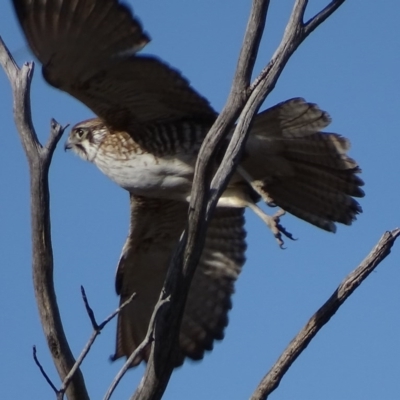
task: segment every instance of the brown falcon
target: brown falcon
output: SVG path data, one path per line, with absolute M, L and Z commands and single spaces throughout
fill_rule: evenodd
M 48 83 L 74 96 L 91 109 L 99 117 L 75 124 L 65 146 L 97 166 L 107 176 L 130 193 L 131 213 L 130 231 L 119 262 L 116 280 L 116 289 L 122 302 L 135 291 L 138 297 L 119 315 L 115 358 L 129 356 L 145 336 L 150 317 L 162 286 L 171 253 L 184 227 L 196 159 L 202 141 L 217 115 L 207 100 L 198 94 L 181 74 L 157 58 L 136 54 L 149 42 L 149 38 L 129 9 L 115 0 L 13 0 L 17 16 L 33 53 L 43 65 L 43 74 Z M 190 289 L 180 332 L 180 352 L 177 363 L 182 363 L 185 357 L 200 360 L 216 339 L 222 339 L 235 282 L 245 259 L 244 208 L 248 206 L 270 225 L 271 221 L 256 204 L 259 198 L 254 188 L 262 192 L 270 205 L 276 205 L 300 218 L 328 231 L 335 231 L 334 221 L 350 225 L 361 208 L 353 198 L 363 196 L 358 164 L 347 156 L 349 141 L 337 134 L 320 132 L 330 123 L 330 116 L 315 105 L 296 97 L 256 115 L 240 166 L 221 198 L 207 233 L 206 243 Z M 134 361 L 134 366 L 147 357 L 146 353 Z

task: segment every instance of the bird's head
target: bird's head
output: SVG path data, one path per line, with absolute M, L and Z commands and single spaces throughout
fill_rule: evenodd
M 81 157 L 83 159 L 92 162 L 96 156 L 98 150 L 105 136 L 109 131 L 105 124 L 97 118 L 84 121 L 77 124 L 72 128 L 64 147 L 65 150 L 71 150 Z

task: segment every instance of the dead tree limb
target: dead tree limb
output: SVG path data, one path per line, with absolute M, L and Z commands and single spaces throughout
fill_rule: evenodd
M 39 360 L 37 356 L 37 353 L 36 346 L 33 346 L 33 358 L 35 363 L 39 369 L 42 375 L 48 384 L 52 389 L 56 395 L 58 400 L 59 395 L 59 391 L 58 390 L 46 372 Z
M 134 293 L 112 313 L 102 322 L 98 324 L 95 318 L 93 310 L 90 306 L 83 286 L 81 286 L 81 291 L 83 300 L 90 320 L 93 328 L 93 331 L 88 341 L 82 350 L 74 365 L 69 372 L 63 381 L 61 387 L 58 392 L 63 396 L 66 392 L 75 374 L 78 370 L 80 366 L 89 352 L 97 337 L 108 323 L 118 315 L 124 307 L 125 307 L 133 300 L 137 293 Z
M 41 322 L 51 355 L 62 382 L 74 365 L 75 361 L 65 335 L 59 311 L 54 288 L 53 275 L 53 258 L 51 238 L 50 212 L 49 210 L 50 198 L 48 178 L 48 172 L 54 151 L 65 129 L 52 119 L 50 136 L 46 145 L 42 146 L 38 139 L 32 123 L 30 103 L 30 87 L 34 68 L 33 63 L 25 64 L 20 70 L 0 37 L 0 63 L 6 73 L 11 84 L 14 100 L 14 120 L 28 161 L 30 173 L 31 223 L 32 235 L 32 269 L 35 294 Z M 84 400 L 89 399 L 82 374 L 79 369 L 75 374 L 67 391 L 68 400 Z
M 330 319 L 347 299 L 356 289 L 383 260 L 388 256 L 395 241 L 400 235 L 400 229 L 396 229 L 390 232 L 386 232 L 381 238 L 377 244 L 359 266 L 345 278 L 332 295 L 318 311 L 314 314 L 303 328 L 290 343 L 270 370 L 262 380 L 252 395 L 251 400 L 265 400 L 279 385 L 282 378 L 294 362 L 320 330 Z
M 41 373 L 56 395 L 57 400 L 63 400 L 68 388 L 71 383 L 73 378 L 89 352 L 97 337 L 108 323 L 118 315 L 124 307 L 128 305 L 133 300 L 137 293 L 134 293 L 112 313 L 105 319 L 102 323 L 98 324 L 95 318 L 93 310 L 90 306 L 83 286 L 81 286 L 82 297 L 90 320 L 93 328 L 93 331 L 88 341 L 81 352 L 74 365 L 69 372 L 62 383 L 60 390 L 56 387 L 47 374 L 37 357 L 36 346 L 33 346 L 33 358 Z M 114 389 L 123 375 L 129 367 L 129 363 L 124 372 L 119 374 L 118 374 L 113 383 L 114 385 L 113 389 Z M 142 351 L 146 344 L 142 343 L 135 352 L 137 354 Z M 150 342 L 150 338 L 146 337 L 145 341 Z M 113 391 L 111 390 L 107 399 L 110 397 Z M 152 324 L 154 324 L 153 320 Z
M 171 302 L 161 309 L 156 320 L 155 337 L 146 371 L 138 388 L 132 397 L 133 400 L 157 400 L 161 398 L 167 385 L 173 370 L 174 350 L 177 345 L 178 334 L 188 290 L 203 248 L 206 229 L 219 197 L 225 188 L 239 161 L 253 117 L 267 96 L 273 89 L 289 58 L 308 35 L 332 14 L 345 0 L 332 1 L 320 12 L 305 24 L 303 20 L 307 4 L 307 0 L 296 0 L 294 7 L 280 45 L 267 66 L 251 85 L 250 80 L 264 28 L 269 6 L 269 0 L 253 0 L 252 7 L 232 87 L 226 104 L 204 141 L 198 157 L 190 202 L 188 224 L 174 254 L 160 298 L 160 302 L 171 295 Z M 222 140 L 233 126 L 237 119 L 237 125 L 232 139 L 221 164 L 210 185 L 212 160 Z
M 149 327 L 146 335 L 142 342 L 133 352 L 126 361 L 123 366 L 117 374 L 114 379 L 106 393 L 104 400 L 109 400 L 117 386 L 125 374 L 131 366 L 134 359 L 140 355 L 145 349 L 154 339 L 154 332 L 155 322 L 159 311 L 162 306 L 170 301 L 168 298 L 158 303 L 157 304 L 149 323 Z

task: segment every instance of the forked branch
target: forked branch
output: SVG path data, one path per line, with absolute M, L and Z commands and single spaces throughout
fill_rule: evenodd
M 190 202 L 188 223 L 172 260 L 160 299 L 160 301 L 171 295 L 171 302 L 160 311 L 156 323 L 156 336 L 145 374 L 132 399 L 151 400 L 160 399 L 167 385 L 173 369 L 173 355 L 177 340 L 181 320 L 189 287 L 203 248 L 206 229 L 219 197 L 225 188 L 238 163 L 252 119 L 266 97 L 273 89 L 289 58 L 308 35 L 313 30 L 334 12 L 345 0 L 333 1 L 305 25 L 303 20 L 307 0 L 297 0 L 281 43 L 270 62 L 257 79 L 250 85 L 250 80 L 267 16 L 269 0 L 253 0 L 252 7 L 232 88 L 226 104 L 204 141 L 198 157 Z M 210 185 L 212 160 L 221 142 L 237 119 L 237 124 L 234 134 L 221 164 Z
M 81 285 L 81 291 L 86 310 L 87 312 L 93 328 L 92 334 L 75 363 L 74 365 L 64 379 L 61 385 L 60 389 L 58 389 L 49 377 L 37 357 L 36 346 L 33 346 L 33 358 L 41 373 L 56 395 L 57 400 L 62 400 L 67 390 L 83 361 L 89 352 L 93 344 L 97 337 L 108 323 L 116 316 L 120 313 L 122 309 L 132 301 L 136 294 L 134 293 L 99 325 L 97 322 L 92 309 L 89 304 L 84 288 Z
M 14 119 L 28 161 L 30 172 L 30 180 L 32 247 L 32 265 L 35 295 L 43 330 L 55 365 L 62 382 L 74 365 L 75 361 L 65 335 L 59 311 L 54 288 L 53 275 L 53 259 L 50 223 L 50 207 L 48 176 L 48 172 L 53 153 L 65 129 L 52 119 L 50 136 L 47 144 L 43 147 L 37 137 L 32 122 L 30 104 L 30 88 L 33 72 L 33 63 L 25 64 L 20 70 L 0 37 L 0 63 L 5 71 L 11 84 L 14 98 Z M 74 375 L 66 394 L 70 400 L 84 400 L 89 399 L 82 374 L 79 369 Z
M 95 318 L 93 310 L 90 306 L 83 286 L 81 286 L 81 291 L 86 310 L 92 325 L 93 329 L 91 336 L 85 346 L 81 352 L 74 365 L 71 369 L 68 374 L 64 379 L 61 387 L 59 393 L 65 394 L 75 374 L 78 370 L 80 366 L 89 352 L 96 339 L 106 325 L 120 313 L 122 309 L 132 302 L 137 293 L 134 293 L 112 313 L 102 322 L 98 324 Z
M 155 322 L 159 311 L 163 305 L 168 303 L 171 300 L 168 298 L 164 300 L 159 302 L 158 302 L 156 306 L 150 321 L 148 330 L 146 335 L 142 342 L 128 358 L 121 369 L 120 369 L 106 393 L 104 400 L 109 400 L 117 386 L 125 374 L 131 366 L 134 360 L 151 344 L 154 339 L 154 334 Z

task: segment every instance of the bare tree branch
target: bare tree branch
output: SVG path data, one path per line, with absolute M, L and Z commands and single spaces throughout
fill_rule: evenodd
M 161 309 L 156 320 L 155 339 L 144 376 L 132 399 L 161 399 L 173 370 L 175 349 L 177 345 L 178 333 L 189 287 L 203 247 L 208 221 L 205 220 L 206 200 L 209 192 L 207 183 L 210 179 L 212 160 L 219 144 L 234 123 L 247 98 L 248 82 L 255 62 L 255 58 L 262 35 L 268 9 L 269 1 L 263 0 L 254 0 L 250 17 L 243 42 L 247 45 L 242 47 L 233 86 L 226 105 L 203 142 L 197 162 L 189 211 L 189 222 L 173 256 L 160 298 L 160 302 L 171 296 L 171 302 Z
M 396 229 L 385 233 L 374 248 L 358 267 L 345 278 L 332 295 L 318 311 L 313 315 L 305 326 L 290 343 L 270 370 L 260 383 L 253 394 L 250 400 L 265 400 L 279 385 L 282 378 L 297 358 L 305 349 L 311 341 L 325 324 L 326 324 L 339 308 L 355 290 L 381 262 L 388 256 L 395 241 L 400 235 L 400 229 Z
M 226 186 L 229 179 L 239 162 L 241 153 L 249 131 L 253 117 L 266 97 L 273 89 L 288 60 L 297 48 L 314 29 L 331 15 L 345 0 L 334 1 L 310 21 L 312 29 L 307 30 L 303 29 L 303 19 L 307 0 L 297 0 L 295 4 L 283 37 L 281 42 L 268 65 L 254 81 L 247 92 L 248 96 L 246 104 L 239 118 L 233 135 L 222 162 L 213 179 L 210 190 L 211 194 L 209 199 L 206 220 L 208 221 L 219 198 Z M 201 163 L 207 163 L 209 159 L 206 153 L 203 158 L 200 152 L 199 161 L 199 171 Z M 204 202 L 204 197 L 197 195 L 194 190 L 192 195 L 197 203 Z M 216 131 L 212 128 L 209 135 L 217 136 Z M 194 182 L 194 188 L 198 187 L 197 186 L 197 175 Z M 207 149 L 204 145 L 202 150 L 207 151 Z
M 270 1 L 254 0 L 232 88 L 226 104 L 204 141 L 197 162 L 189 210 L 188 224 L 173 257 L 160 300 L 171 295 L 171 304 L 162 309 L 156 321 L 155 339 L 145 374 L 132 399 L 160 399 L 165 389 L 173 369 L 174 351 L 177 345 L 177 337 L 189 286 L 203 248 L 206 229 L 219 197 L 225 188 L 238 163 L 252 119 L 267 95 L 272 91 L 289 58 L 311 31 L 303 30 L 303 18 L 307 1 L 297 0 L 281 43 L 268 65 L 250 87 L 249 81 L 262 35 Z M 212 160 L 219 144 L 229 131 L 243 106 L 234 134 L 220 166 L 209 188 L 207 184 L 210 180 Z M 339 5 L 328 9 L 309 26 L 314 29 L 336 9 Z
M 298 47 L 307 37 L 315 29 L 338 9 L 346 0 L 333 0 L 330 4 L 308 21 L 306 26 L 303 21 L 304 15 L 308 1 L 306 0 L 296 0 L 283 37 L 281 42 L 270 61 L 251 86 L 252 91 L 259 87 L 256 92 L 263 100 L 272 91 L 282 71 L 290 57 Z
M 124 302 L 111 314 L 100 324 L 97 324 L 92 308 L 90 306 L 83 286 L 81 286 L 81 290 L 82 296 L 85 306 L 93 328 L 92 334 L 75 363 L 65 378 L 59 391 L 63 396 L 71 382 L 76 372 L 89 352 L 93 344 L 97 337 L 108 323 L 117 315 L 121 312 L 122 309 L 126 306 L 133 300 L 137 293 L 134 293 Z
M 111 397 L 115 389 L 125 374 L 131 366 L 134 359 L 138 357 L 145 349 L 154 339 L 154 334 L 155 322 L 159 311 L 162 306 L 171 300 L 168 298 L 157 303 L 154 311 L 150 320 L 148 330 L 144 339 L 126 361 L 114 379 L 112 383 L 106 393 L 104 400 L 109 400 Z
M 93 329 L 95 332 L 98 331 L 99 327 L 95 318 L 95 316 L 93 310 L 90 306 L 87 298 L 85 290 L 83 286 L 81 286 L 81 293 L 87 313 L 91 322 Z
M 48 376 L 37 357 L 36 350 L 36 346 L 33 346 L 33 357 L 36 364 L 47 382 L 51 387 L 57 396 L 57 400 L 62 400 L 68 388 L 71 383 L 75 373 L 76 373 L 86 356 L 89 352 L 94 342 L 103 329 L 115 316 L 119 314 L 121 310 L 131 302 L 136 295 L 136 293 L 134 293 L 111 314 L 100 324 L 96 322 L 93 310 L 90 306 L 83 286 L 81 286 L 81 291 L 84 303 L 93 328 L 93 331 L 91 336 L 75 363 L 65 378 L 59 390 L 56 387 Z M 115 384 L 114 389 L 126 371 L 129 368 L 129 364 L 116 382 L 117 378 L 114 380 Z M 141 343 L 140 349 L 139 348 L 135 351 L 136 355 L 145 348 Z M 151 341 L 146 337 L 145 341 L 148 340 L 147 344 Z M 151 321 L 151 326 L 155 322 Z M 132 361 L 134 357 L 129 359 Z M 111 397 L 112 390 L 110 394 Z
M 237 67 L 234 78 L 234 84 L 231 88 L 231 92 L 228 98 L 239 95 L 242 90 L 245 93 L 248 89 L 255 62 L 258 54 L 259 47 L 265 27 L 270 1 L 253 1 L 253 4 L 246 29 L 244 39 L 239 56 Z
M 307 36 L 309 34 L 322 23 L 346 1 L 344 0 L 333 0 L 322 10 L 307 22 L 304 27 L 304 31 Z
M 45 371 L 43 367 L 37 357 L 37 353 L 36 346 L 33 346 L 33 356 L 34 360 L 40 371 L 43 376 L 49 385 L 53 390 L 57 396 L 58 399 L 59 392 Z
M 48 178 L 48 172 L 54 150 L 65 129 L 52 120 L 50 137 L 46 146 L 42 147 L 34 130 L 31 118 L 30 99 L 30 85 L 33 73 L 33 64 L 25 64 L 20 70 L 0 37 L 0 62 L 11 83 L 14 99 L 14 117 L 19 136 L 26 154 L 30 171 L 32 240 L 33 277 L 35 294 L 44 333 L 55 365 L 62 382 L 74 365 L 75 361 L 65 335 L 54 290 L 53 273 L 53 261 L 49 205 L 50 201 Z M 83 400 L 89 399 L 82 374 L 79 369 L 75 374 L 67 391 L 67 395 L 70 400 L 76 399 Z

